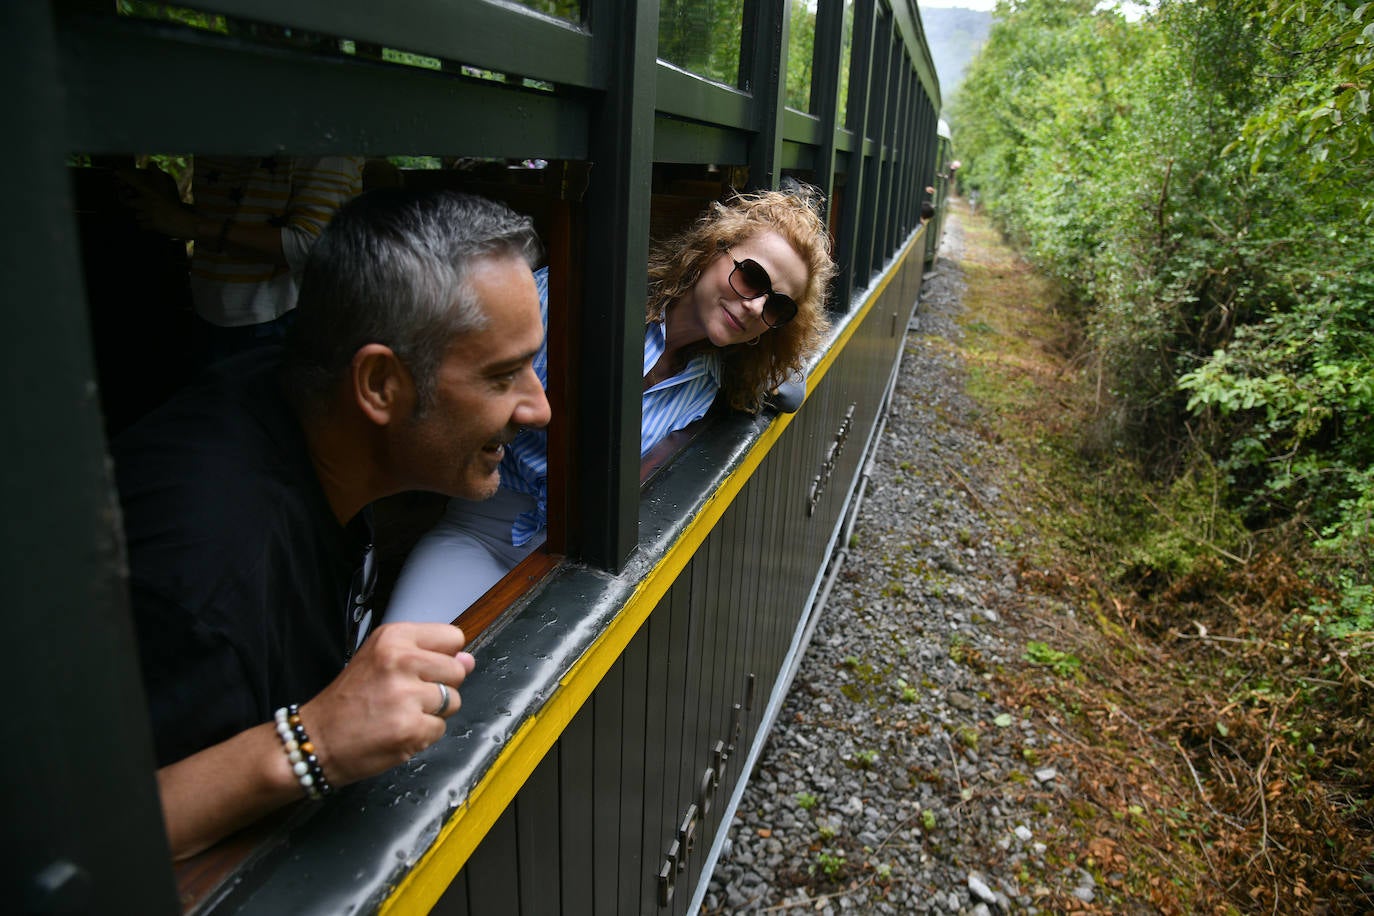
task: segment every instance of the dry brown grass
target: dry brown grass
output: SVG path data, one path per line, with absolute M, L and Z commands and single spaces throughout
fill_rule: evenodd
M 970 392 L 981 405 L 985 436 L 1013 447 L 1016 468 L 1004 487 L 1012 504 L 1002 525 L 1017 542 L 1022 592 L 1048 598 L 1004 609 L 1023 637 L 1081 663 L 1074 668 L 1029 665 L 1002 673 L 1006 701 L 1039 717 L 1060 739 L 1055 752 L 1081 779 L 1065 817 L 1070 838 L 1049 851 L 1062 862 L 1090 869 L 1098 878 L 1098 897 L 1089 905 L 1071 897 L 1055 900 L 1055 911 L 1195 913 L 1365 913 L 1374 911 L 1374 686 L 1302 613 L 1314 600 L 1314 586 L 1297 572 L 1301 559 L 1281 536 L 1246 540 L 1245 549 L 1211 542 L 1211 519 L 1171 514 L 1168 494 L 1101 445 L 1085 448 L 1109 407 L 1090 369 L 1077 359 L 1080 338 L 1054 287 L 1017 258 L 985 221 L 965 214 L 965 340 Z M 1181 573 L 1132 565 L 1122 555 L 1136 525 L 1173 526 L 1194 558 Z

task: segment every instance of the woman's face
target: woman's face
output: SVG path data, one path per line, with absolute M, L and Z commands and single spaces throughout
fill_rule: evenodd
M 714 346 L 724 347 L 749 341 L 770 330 L 762 315 L 767 297 L 763 294 L 747 299 L 734 289 L 730 281 L 737 262 L 752 260 L 766 272 L 773 291 L 800 301 L 806 289 L 808 270 L 802 258 L 780 234 L 767 231 L 736 244 L 711 260 L 690 292 L 679 317 L 693 328 L 695 339 L 708 339 Z M 738 274 L 734 285 L 747 293 L 751 291 Z

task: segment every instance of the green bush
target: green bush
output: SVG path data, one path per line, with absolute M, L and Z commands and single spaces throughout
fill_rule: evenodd
M 1097 372 L 1112 430 L 1101 439 L 1131 448 L 1133 458 L 1175 486 L 1170 499 L 1181 512 L 1189 503 L 1221 525 L 1215 537 L 1234 545 L 1236 517 L 1255 529 L 1279 526 L 1306 531 L 1342 600 L 1326 610 L 1327 617 L 1358 616 L 1374 580 L 1374 199 L 1374 124 L 1368 105 L 1374 84 L 1374 4 L 1333 0 L 1164 0 L 1136 23 L 1090 0 L 1020 0 L 999 7 L 999 20 L 966 77 L 950 113 L 966 188 L 977 188 L 990 213 L 1039 266 L 1056 276 L 1080 303 L 1089 351 L 1081 360 Z M 1145 530 L 1138 559 L 1173 575 L 1187 570 L 1194 547 Z M 1179 490 L 1202 487 L 1220 495 L 1215 509 Z

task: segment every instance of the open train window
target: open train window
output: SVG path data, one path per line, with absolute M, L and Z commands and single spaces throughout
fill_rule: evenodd
M 543 270 L 547 271 L 548 326 L 546 335 L 548 355 L 548 396 L 554 417 L 548 429 L 548 538 L 542 545 L 470 607 L 453 609 L 470 642 L 479 636 L 509 605 L 555 567 L 565 551 L 570 423 L 570 382 L 579 374 L 575 361 L 580 293 L 583 277 L 581 261 L 583 215 L 581 197 L 587 183 L 587 163 L 538 159 L 446 159 L 439 157 L 405 157 L 396 173 L 397 182 L 408 188 L 458 190 L 499 201 L 531 218 L 544 249 Z M 436 494 L 406 493 L 381 501 L 377 515 L 380 560 L 379 605 L 384 607 L 407 556 L 422 536 L 442 518 L 448 500 Z

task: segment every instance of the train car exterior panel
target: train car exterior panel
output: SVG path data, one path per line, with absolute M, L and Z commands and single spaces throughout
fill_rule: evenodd
M 522 788 L 522 793 L 515 807 L 516 830 L 519 841 L 516 851 L 522 911 L 541 913 L 558 913 L 561 906 L 559 882 L 548 880 L 549 872 L 539 870 L 548 863 L 558 861 L 559 830 L 536 830 L 544 811 L 557 811 L 559 807 L 559 790 L 556 768 L 540 766 Z

